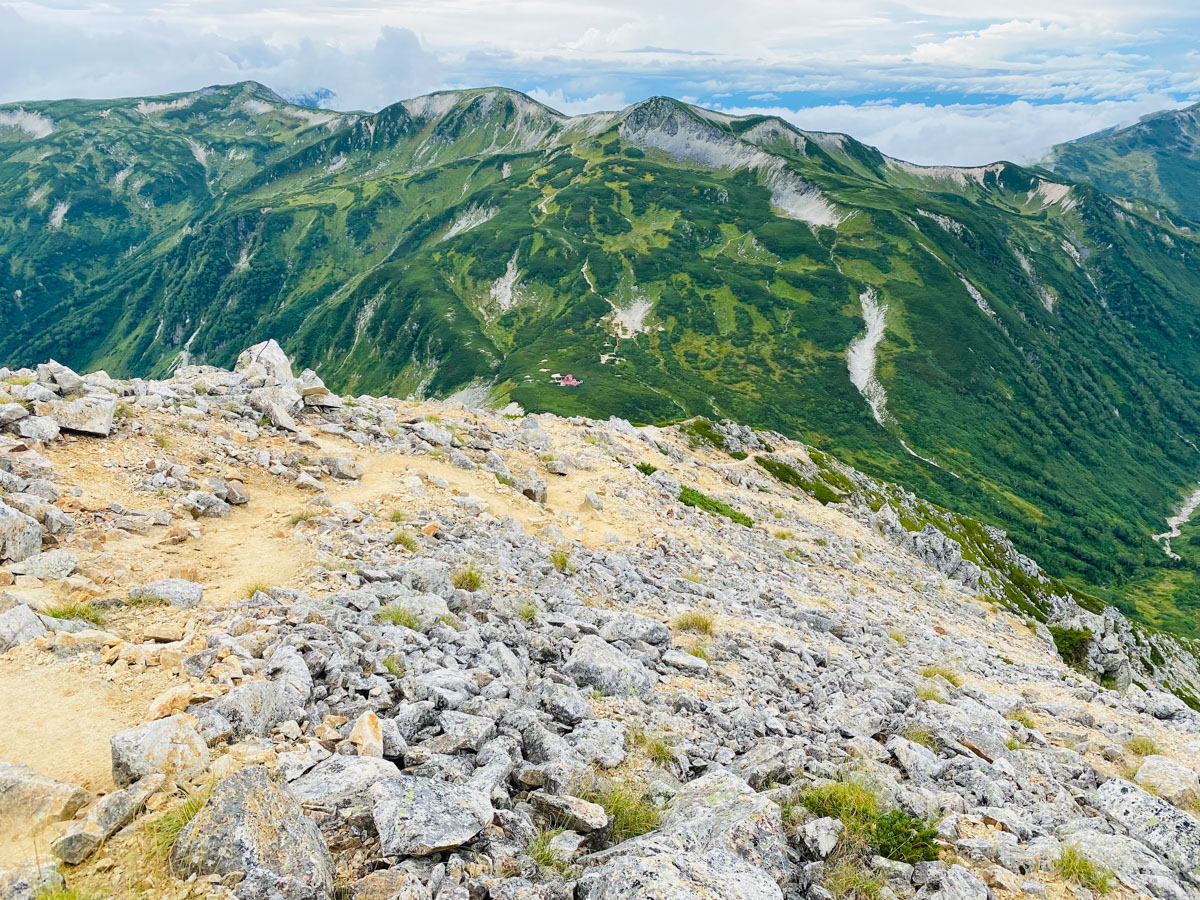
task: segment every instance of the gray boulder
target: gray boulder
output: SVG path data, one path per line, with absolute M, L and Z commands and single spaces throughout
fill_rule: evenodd
M 148 583 L 130 590 L 129 598 L 134 604 L 161 603 L 184 609 L 198 606 L 203 600 L 203 586 L 199 583 L 177 578 L 170 578 Z
M 208 492 L 198 491 L 191 491 L 180 500 L 182 506 L 195 518 L 224 518 L 230 514 L 230 505 L 213 494 Z
M 46 633 L 46 627 L 30 607 L 23 604 L 18 604 L 12 608 L 0 614 L 0 653 Z
M 240 740 L 250 735 L 265 736 L 276 725 L 282 722 L 301 719 L 313 690 L 313 680 L 299 652 L 291 646 L 282 646 L 274 652 L 268 662 L 267 673 L 273 676 L 270 681 L 257 680 L 244 683 L 223 696 L 194 709 L 198 716 L 214 719 L 219 723 L 227 723 L 235 740 Z
M 35 519 L 15 509 L 0 501 L 0 561 L 21 561 L 37 553 L 41 548 L 42 529 Z
M 171 869 L 179 876 L 242 874 L 233 894 L 241 900 L 325 900 L 334 892 L 334 862 L 316 824 L 305 816 L 297 800 L 286 790 L 274 784 L 263 766 L 252 766 L 234 773 L 217 784 L 207 803 L 183 829 L 170 856 Z
M 192 778 L 201 774 L 208 768 L 210 757 L 207 743 L 197 729 L 194 718 L 185 714 L 177 714 L 115 733 L 110 739 L 113 781 L 122 788 L 154 773 L 163 773 L 178 778 Z
M 248 378 L 259 377 L 272 383 L 291 385 L 294 381 L 290 360 L 277 342 L 273 338 L 254 345 L 239 354 L 234 371 Z
M 86 396 L 71 400 L 56 400 L 37 405 L 36 410 L 38 414 L 50 417 L 62 430 L 106 437 L 111 433 L 117 401 L 116 399 L 97 396 Z
M 463 845 L 472 839 L 492 821 L 493 811 L 489 797 L 480 791 L 427 778 L 404 775 L 398 775 L 374 784 L 369 790 L 374 803 L 373 815 L 385 855 L 399 856 L 424 856 Z
M 1200 782 L 1194 772 L 1180 763 L 1168 757 L 1160 755 L 1151 755 L 1145 757 L 1135 775 L 1137 784 L 1152 791 L 1173 804 L 1181 805 L 1200 798 Z
M 65 888 L 65 882 L 55 863 L 50 862 L 44 863 L 29 862 L 22 864 L 0 868 L 0 898 L 7 900 L 37 900 Z
M 0 834 L 34 833 L 52 822 L 68 820 L 90 799 L 89 793 L 80 786 L 60 781 L 40 774 L 28 767 L 0 762 Z
M 323 760 L 288 786 L 292 793 L 299 802 L 337 808 L 368 798 L 369 789 L 379 781 L 400 774 L 396 765 L 384 759 L 367 756 L 344 756 L 336 755 Z
M 633 695 L 649 698 L 653 693 L 651 675 L 641 663 L 622 654 L 601 638 L 594 635 L 587 635 L 580 639 L 566 665 L 564 671 L 580 686 L 593 687 L 605 696 Z
M 937 891 L 929 895 L 930 900 L 989 900 L 990 893 L 987 887 L 967 869 L 960 865 L 954 864 L 941 877 L 940 886 Z
M 790 871 L 780 807 L 728 771 L 717 769 L 688 784 L 670 801 L 658 830 L 584 859 L 585 863 L 599 866 L 580 881 L 577 898 L 592 900 L 781 900 Z
M 1123 779 L 1115 778 L 1104 783 L 1095 793 L 1095 806 L 1165 860 L 1168 865 L 1194 887 L 1200 887 L 1200 822 L 1158 797 Z

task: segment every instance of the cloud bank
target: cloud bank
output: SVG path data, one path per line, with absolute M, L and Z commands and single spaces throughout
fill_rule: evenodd
M 287 97 L 328 92 L 328 107 L 374 110 L 403 98 L 438 89 L 496 84 L 515 87 L 569 114 L 616 107 L 661 93 L 732 111 L 776 113 L 809 129 L 847 131 L 890 154 L 918 162 L 974 164 L 998 158 L 1035 159 L 1049 144 L 1200 98 L 1200 6 L 1173 0 L 1061 0 L 1051 8 L 1042 0 L 869 0 L 717 3 L 712 0 L 665 0 L 650 7 L 630 0 L 593 0 L 587 4 L 523 0 L 386 0 L 368 5 L 328 0 L 296 0 L 284 6 L 229 0 L 118 0 L 82 7 L 72 0 L 0 1 L 0 103 L 54 98 L 150 95 L 248 79 L 261 81 Z

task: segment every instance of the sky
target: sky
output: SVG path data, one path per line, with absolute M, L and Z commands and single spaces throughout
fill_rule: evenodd
M 1200 5 L 1192 0 L 797 0 L 790 2 L 686 0 L 422 0 L 292 0 L 278 5 L 247 0 L 0 0 L 0 103 L 79 97 L 146 96 L 253 79 L 289 98 L 317 96 L 331 108 L 371 110 L 433 90 L 496 85 L 519 89 L 567 114 L 615 109 L 654 95 L 668 95 L 731 113 L 772 113 L 810 130 L 844 131 L 897 157 L 925 164 L 975 165 L 996 160 L 1037 161 L 1052 144 L 1134 120 L 1147 113 L 1200 100 Z

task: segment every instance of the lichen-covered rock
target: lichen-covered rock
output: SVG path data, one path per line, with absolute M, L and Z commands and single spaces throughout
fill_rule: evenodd
M 1137 784 L 1152 791 L 1175 805 L 1182 805 L 1200 798 L 1200 782 L 1194 772 L 1180 763 L 1168 757 L 1156 754 L 1145 757 L 1134 778 Z
M 728 771 L 717 769 L 685 785 L 667 806 L 658 830 L 623 843 L 584 860 L 599 867 L 580 883 L 580 896 L 590 900 L 615 900 L 632 897 L 647 900 L 681 900 L 699 897 L 708 900 L 779 900 L 791 872 L 779 806 Z
M 177 714 L 115 733 L 110 739 L 112 758 L 112 776 L 115 783 L 123 787 L 152 774 L 161 773 L 184 779 L 192 778 L 201 774 L 208 768 L 210 757 L 207 743 L 197 729 L 195 719 L 189 715 Z
M 105 796 L 90 810 L 84 822 L 60 837 L 51 846 L 52 852 L 69 865 L 77 865 L 96 851 L 103 841 L 130 822 L 153 794 L 162 788 L 166 778 L 161 773 L 147 776 L 128 788 Z
M 336 808 L 355 802 L 368 800 L 370 788 L 384 779 L 398 775 L 399 771 L 394 763 L 383 759 L 367 756 L 346 756 L 334 755 L 319 763 L 288 786 L 292 793 L 300 802 Z
M 493 820 L 493 808 L 487 795 L 477 790 L 421 777 L 399 775 L 377 783 L 370 788 L 374 819 L 385 854 L 401 856 L 424 856 L 463 845 L 472 839 Z
M 652 679 L 650 674 L 641 663 L 622 654 L 601 638 L 594 635 L 587 635 L 580 639 L 566 665 L 564 671 L 579 685 L 594 688 L 605 696 L 633 695 L 646 697 L 653 693 Z
M 1095 806 L 1127 830 L 1130 835 L 1141 841 L 1165 861 L 1167 865 L 1195 888 L 1200 887 L 1200 822 L 1158 797 L 1123 779 L 1115 778 L 1104 783 L 1095 793 Z
M 203 586 L 198 583 L 178 578 L 169 578 L 148 583 L 129 590 L 129 599 L 135 604 L 150 604 L 161 603 L 184 609 L 196 607 L 203 601 Z
M 334 889 L 334 862 L 316 824 L 304 815 L 299 803 L 288 791 L 272 782 L 265 767 L 252 765 L 218 782 L 206 804 L 183 829 L 170 856 L 171 869 L 179 876 L 242 873 L 234 893 L 241 900 L 328 900 Z
M 97 396 L 86 396 L 71 400 L 55 400 L 34 406 L 39 415 L 48 416 L 63 430 L 104 437 L 111 433 L 117 399 Z
M 30 862 L 12 866 L 0 867 L 0 897 L 4 900 L 39 900 L 65 888 L 65 881 L 56 864 L 52 862 L 41 863 Z

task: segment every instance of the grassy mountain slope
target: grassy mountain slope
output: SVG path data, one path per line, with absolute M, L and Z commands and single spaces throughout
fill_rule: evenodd
M 446 395 L 467 388 L 531 408 L 656 422 L 698 414 L 735 419 L 795 435 L 934 501 L 1002 526 L 1045 566 L 1156 622 L 1195 634 L 1190 615 L 1155 585 L 1192 565 L 1168 560 L 1150 536 L 1200 472 L 1200 454 L 1191 440 L 1200 424 L 1200 282 L 1196 238 L 1154 208 L 1006 163 L 975 169 L 924 168 L 898 162 L 845 136 L 801 132 L 777 119 L 726 117 L 660 97 L 616 113 L 567 118 L 515 92 L 492 89 L 437 94 L 394 105 L 374 115 L 342 115 L 290 107 L 260 85 L 244 84 L 152 100 L 49 103 L 0 108 L 0 315 L 0 363 L 28 363 L 53 355 L 81 369 L 103 364 L 118 373 L 162 373 L 184 360 L 229 364 L 248 342 L 271 335 L 342 390 Z M 551 376 L 570 372 L 584 384 L 565 388 Z
M 1200 103 L 1184 109 L 1165 111 L 1147 116 L 1132 126 L 1107 130 L 1055 147 L 1048 162 L 1049 168 L 1065 178 L 1091 183 L 1108 192 L 1129 197 L 1141 197 L 1194 221 L 1200 221 Z

